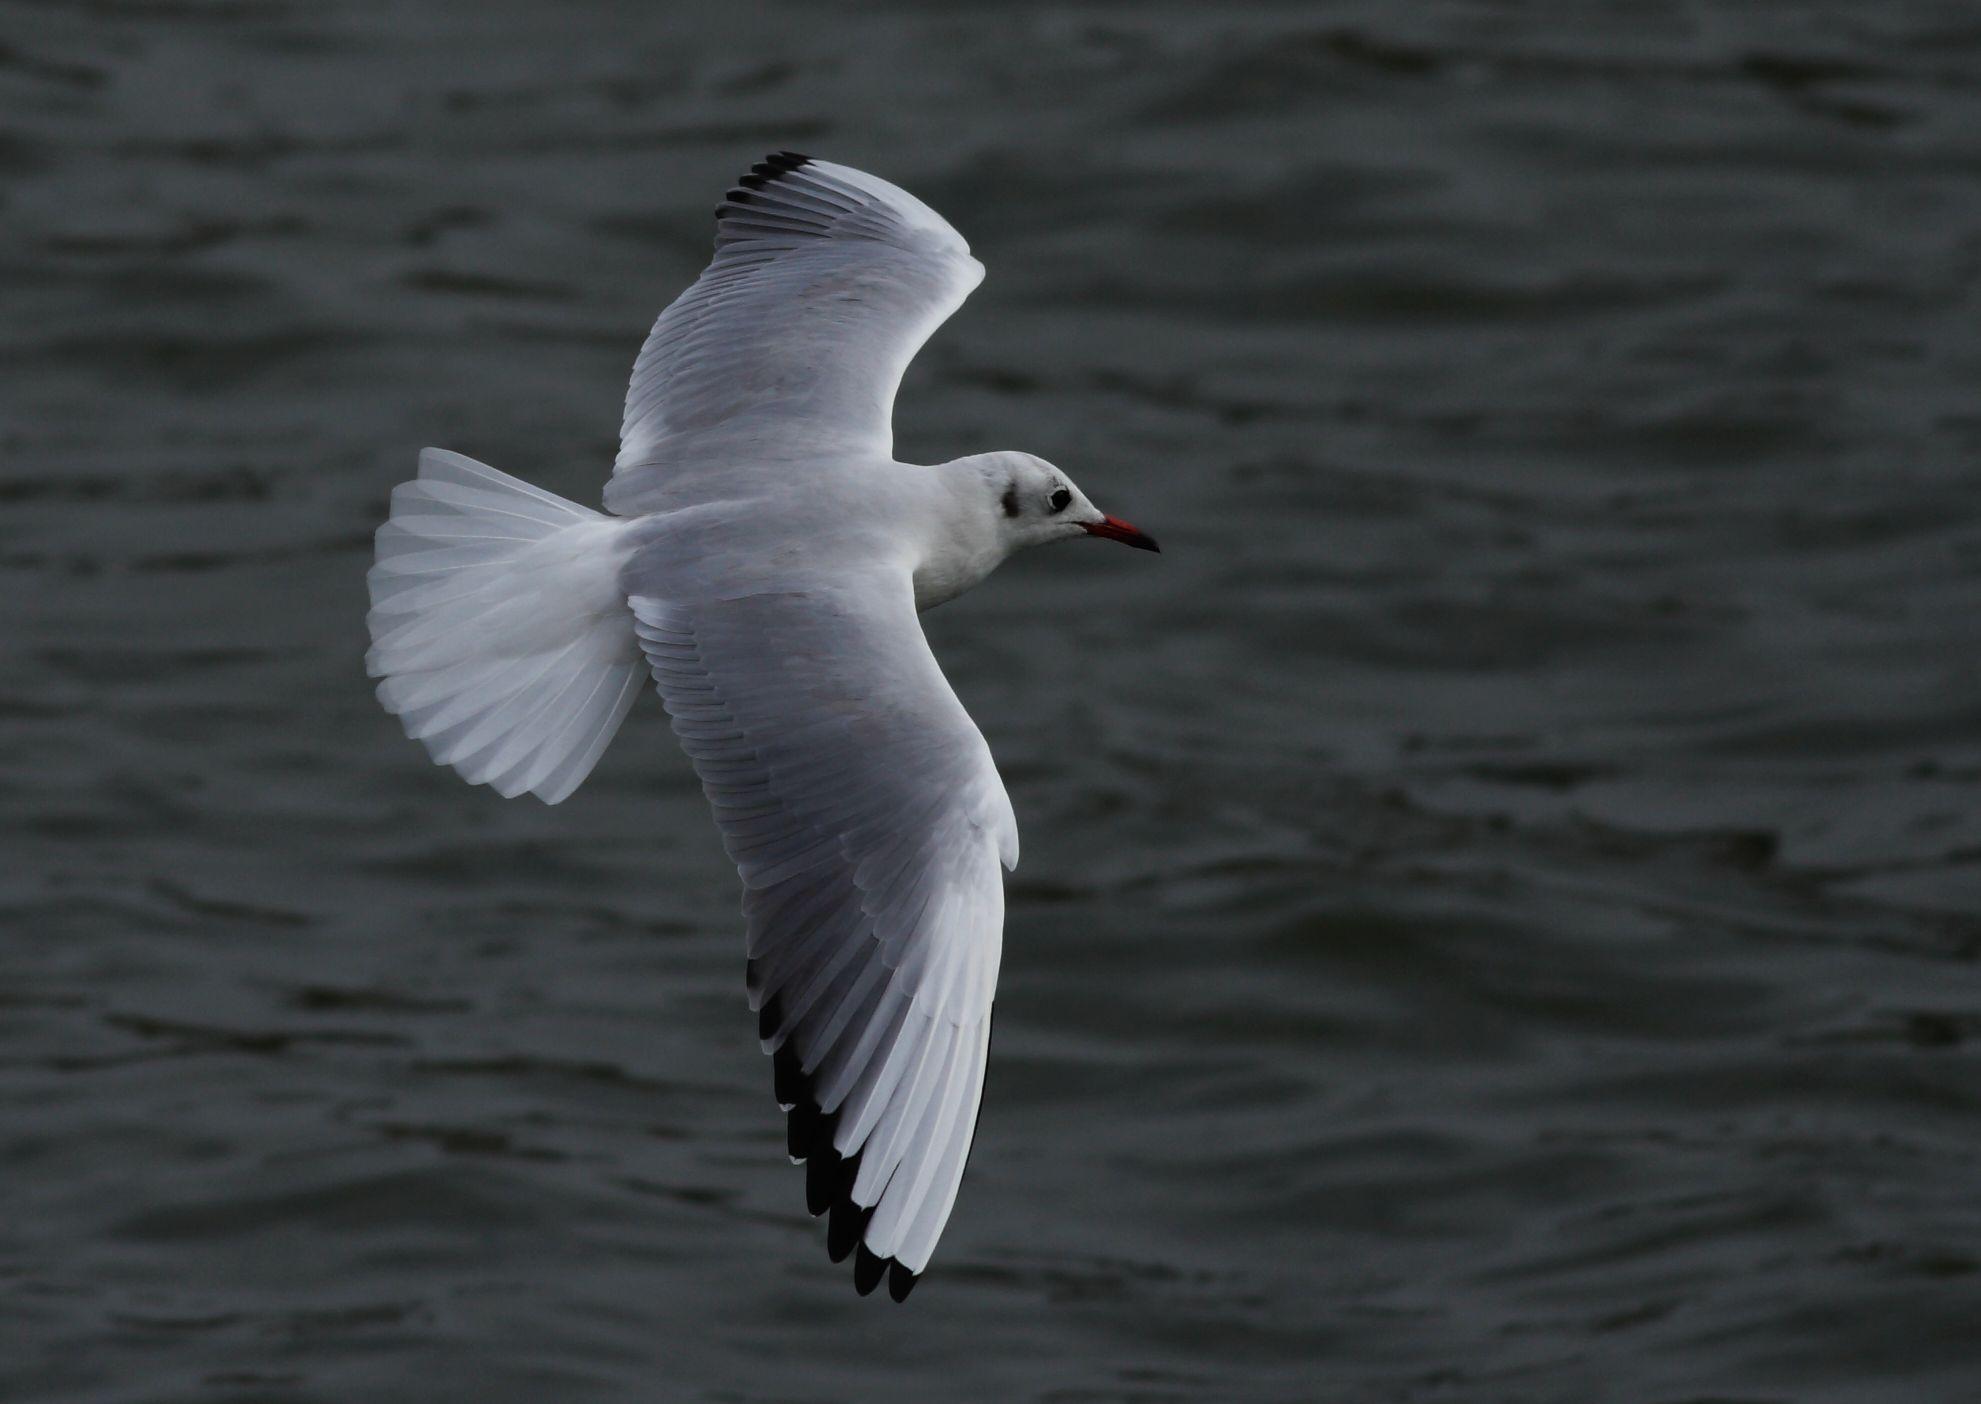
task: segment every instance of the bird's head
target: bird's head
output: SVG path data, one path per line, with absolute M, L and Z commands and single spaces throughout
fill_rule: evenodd
M 1060 468 L 1032 455 L 1012 451 L 981 456 L 985 487 L 993 497 L 998 520 L 1011 550 L 1085 535 L 1118 541 L 1141 550 L 1160 551 L 1155 540 L 1129 523 L 1100 511 Z

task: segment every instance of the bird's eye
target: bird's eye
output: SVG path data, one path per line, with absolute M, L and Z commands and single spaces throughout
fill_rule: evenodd
M 1070 504 L 1072 495 L 1070 491 L 1064 487 L 1060 487 L 1052 492 L 1048 500 L 1049 508 L 1052 513 L 1057 513 L 1062 511 Z

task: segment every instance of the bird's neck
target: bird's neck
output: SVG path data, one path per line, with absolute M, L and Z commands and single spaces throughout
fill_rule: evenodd
M 913 575 L 917 611 L 926 611 L 963 593 L 987 577 L 1010 553 L 1011 545 L 995 506 L 995 500 L 982 470 L 969 458 L 928 468 L 913 468 L 926 492 L 925 511 L 920 522 L 922 543 Z

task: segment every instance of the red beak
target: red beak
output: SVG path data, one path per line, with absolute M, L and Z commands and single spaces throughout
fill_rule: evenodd
M 1082 524 L 1089 534 L 1121 542 L 1131 547 L 1160 553 L 1160 547 L 1154 539 L 1127 522 L 1112 516 L 1105 516 L 1102 522 Z

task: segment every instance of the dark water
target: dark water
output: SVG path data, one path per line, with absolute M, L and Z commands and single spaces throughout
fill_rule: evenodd
M 1981 12 L 1969 4 L 1239 5 L 888 8 L 94 0 L 0 5 L 0 560 L 6 595 L 0 1053 L 0 1397 L 12 1402 L 717 1400 L 1954 1401 L 1981 1398 Z M 854 1297 L 805 1214 L 743 998 L 734 879 L 651 701 L 569 805 L 502 802 L 431 766 L 372 702 L 360 664 L 367 537 L 421 444 L 440 443 L 594 502 L 645 326 L 705 260 L 713 201 L 750 159 L 784 145 L 872 168 L 922 194 L 970 237 L 991 278 L 912 371 L 900 408 L 904 457 L 1029 448 L 1165 541 L 1160 559 L 1093 547 L 1036 553 L 928 622 L 938 652 L 1001 759 L 1023 827 L 988 1101 L 970 1177 L 928 1283 L 905 1308 Z

